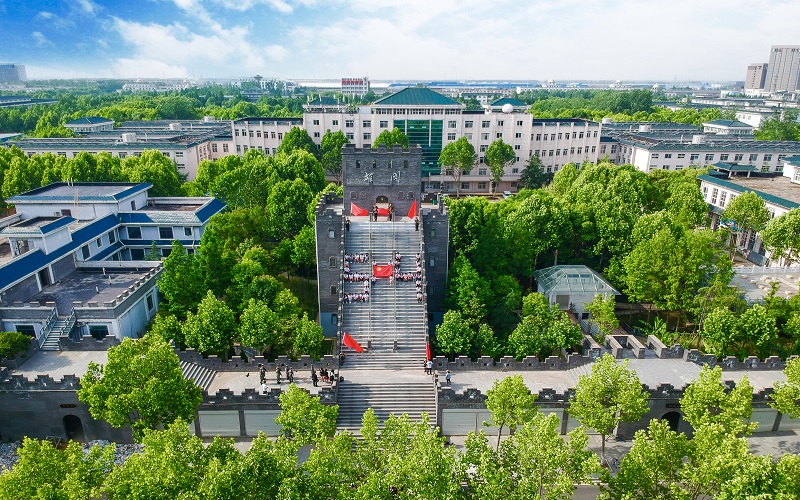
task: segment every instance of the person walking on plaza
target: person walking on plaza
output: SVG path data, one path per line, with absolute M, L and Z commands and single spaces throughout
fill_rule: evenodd
M 447 385 L 451 385 L 451 372 L 448 370 L 447 370 L 445 378 L 446 382 Z
M 432 370 L 433 364 L 431 359 L 427 360 L 425 366 L 426 370 L 426 374 L 431 375 L 432 375 Z
M 319 381 L 317 374 L 315 370 L 312 370 L 311 379 L 312 377 L 312 383 L 314 387 L 317 387 L 318 385 L 318 379 Z

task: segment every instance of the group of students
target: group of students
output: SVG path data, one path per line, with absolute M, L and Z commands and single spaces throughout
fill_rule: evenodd
M 344 256 L 345 263 L 353 262 L 360 263 L 365 263 L 369 262 L 369 253 L 365 253 L 347 254 L 347 252 Z
M 366 289 L 364 293 L 360 293 L 344 294 L 343 299 L 345 303 L 362 303 L 369 302 L 369 291 Z
M 331 368 L 330 372 L 324 368 L 320 368 L 318 375 L 312 364 L 311 369 L 311 377 L 312 383 L 314 387 L 318 387 L 318 383 L 320 379 L 325 383 L 333 384 L 336 379 L 335 371 Z
M 349 282 L 353 282 L 366 281 L 370 280 L 370 275 L 366 273 L 350 273 L 349 268 L 345 268 L 345 272 L 343 275 L 345 281 Z

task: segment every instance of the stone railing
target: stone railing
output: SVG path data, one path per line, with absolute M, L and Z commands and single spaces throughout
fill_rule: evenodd
M 338 369 L 338 359 L 330 355 L 323 356 L 320 360 L 315 360 L 309 356 L 302 356 L 297 360 L 293 360 L 285 356 L 280 356 L 272 362 L 261 356 L 252 357 L 245 361 L 237 357 L 225 362 L 220 357 L 213 355 L 204 358 L 202 354 L 192 349 L 175 351 L 181 361 L 191 362 L 209 370 L 235 372 L 251 372 L 258 371 L 258 363 L 266 365 L 268 372 L 274 371 L 276 366 L 291 367 L 295 372 L 310 371 L 312 364 L 315 368 Z
M 121 342 L 119 338 L 109 335 L 101 340 L 96 339 L 90 335 L 83 335 L 80 341 L 77 341 L 65 336 L 60 337 L 59 341 L 60 349 L 63 351 L 105 351 L 111 347 L 118 346 Z
M 636 338 L 631 335 L 623 334 L 606 335 L 605 342 L 606 348 L 610 350 L 613 356 L 617 359 L 621 359 L 623 356 L 623 350 L 628 348 L 632 350 L 634 355 L 637 359 L 641 359 L 645 357 L 645 348 Z
M 647 338 L 647 348 L 651 349 L 655 352 L 656 356 L 662 359 L 679 359 L 684 357 L 684 349 L 680 344 L 676 344 L 671 347 L 667 347 L 657 336 L 650 334 Z
M 564 370 L 591 363 L 594 359 L 577 354 L 569 354 L 566 359 L 555 356 L 548 357 L 543 362 L 534 356 L 529 356 L 518 362 L 514 357 L 504 357 L 497 361 L 490 357 L 485 356 L 473 361 L 469 357 L 463 356 L 458 357 L 453 361 L 449 361 L 446 357 L 438 356 L 433 359 L 433 368 L 438 371 L 451 370 L 451 371 L 464 370 L 522 371 Z
M 582 343 L 582 347 L 584 356 L 587 356 L 592 359 L 597 359 L 602 355 L 603 347 L 590 335 L 584 334 L 584 338 Z
M 786 360 L 776 356 L 772 356 L 762 360 L 755 356 L 750 356 L 740 361 L 735 357 L 729 356 L 720 361 L 714 354 L 705 354 L 695 349 L 691 349 L 684 352 L 683 360 L 704 366 L 722 366 L 724 371 L 759 370 L 783 370 L 786 366 L 786 362 L 798 356 L 792 356 Z

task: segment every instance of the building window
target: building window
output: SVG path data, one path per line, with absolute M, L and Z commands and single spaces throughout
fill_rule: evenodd
M 379 127 L 382 128 L 388 128 L 388 121 L 380 121 L 379 123 Z
M 347 132 L 345 135 L 348 140 L 354 140 L 354 133 L 350 132 Z
M 651 156 L 651 158 L 655 159 L 659 158 L 659 154 L 657 153 L 652 153 Z
M 522 120 L 518 120 L 516 123 L 516 126 L 520 127 L 523 126 L 523 122 Z M 521 134 L 520 135 L 521 137 Z
M 333 256 L 329 258 L 329 267 L 333 268 L 337 267 L 337 258 Z
M 722 191 L 720 194 L 720 207 L 724 208 L 726 204 L 727 193 L 726 191 Z
M 514 149 L 516 150 L 520 150 L 521 148 L 522 147 L 518 144 L 516 144 L 515 146 L 514 144 Z
M 403 169 L 408 168 L 409 164 L 408 160 L 404 160 L 403 163 Z
M 328 233 L 328 237 L 331 238 L 335 238 L 335 229 L 331 228 L 329 228 Z
M 540 141 L 542 136 L 540 135 L 542 134 L 536 134 L 536 136 L 535 140 Z
M 764 157 L 763 161 L 766 162 L 772 161 L 772 154 L 765 154 Z
M 512 174 L 518 174 L 519 172 L 519 168 L 515 167 L 513 168 L 512 169 Z
M 487 187 L 487 183 L 485 182 L 478 182 L 478 190 L 485 190 Z
M 229 145 L 227 143 L 223 143 L 223 152 L 228 152 L 229 150 Z
M 152 311 L 154 307 L 154 302 L 153 295 L 149 293 L 146 297 L 147 311 Z
M 159 238 L 165 240 L 172 240 L 173 238 L 173 228 L 171 227 L 159 227 Z
M 483 144 L 479 146 L 479 152 L 485 152 L 487 150 L 488 146 L 489 145 Z
M 184 235 L 187 237 L 191 237 L 193 233 L 191 227 L 184 227 Z
M 450 141 L 455 141 L 456 139 L 456 134 L 454 133 L 448 133 L 447 136 L 447 140 Z
M 429 260 L 429 267 L 433 268 L 434 266 L 435 268 L 435 260 L 432 256 Z
M 338 120 L 332 120 L 332 125 L 334 126 L 338 126 Z
M 81 247 L 82 257 L 85 260 L 89 258 L 90 257 L 90 253 L 89 246 L 87 245 L 85 245 Z
M 749 156 L 749 160 L 750 162 L 754 162 L 757 161 L 758 157 L 758 154 L 750 154 Z
M 371 120 L 362 120 L 362 128 L 371 128 Z
M 452 120 L 448 121 L 448 128 L 456 128 L 456 122 L 455 120 Z
M 489 128 L 490 126 L 490 121 L 482 121 L 482 125 L 481 123 L 482 128 Z
M 690 161 L 694 162 L 699 160 L 699 154 L 691 154 L 690 157 Z
M 735 163 L 736 162 L 742 161 L 743 157 L 743 154 L 735 154 L 734 159 Z
M 212 151 L 213 153 L 217 153 L 217 145 L 216 143 L 212 143 Z
M 369 132 L 364 132 L 363 135 L 363 139 L 366 140 L 371 140 L 371 133 Z
M 101 248 L 103 246 L 102 243 L 102 238 L 97 238 L 96 240 L 96 244 L 98 248 Z
M 140 227 L 129 227 L 127 228 L 128 238 L 131 239 L 140 239 L 142 238 L 141 229 Z
M 112 244 L 116 242 L 116 235 L 114 230 L 110 231 L 109 231 L 108 235 L 109 243 Z
M 337 286 L 335 285 L 331 285 L 330 288 L 330 295 L 336 295 L 337 293 Z
M 488 141 L 489 139 L 489 134 L 487 133 L 481 133 L 481 140 L 484 141 Z
M 715 204 L 717 203 L 718 193 L 719 192 L 718 188 L 714 188 L 712 189 L 711 204 Z
M 496 138 L 499 139 L 503 137 L 503 136 L 502 132 L 497 132 L 496 134 Z
M 714 154 L 706 154 L 705 157 L 705 161 L 713 161 L 714 157 Z
M 473 128 L 473 121 L 465 121 L 464 124 L 464 128 Z
M 319 125 L 320 123 L 318 119 L 316 119 L 312 121 L 313 125 Z
M 478 175 L 484 176 L 487 175 L 487 169 L 485 168 L 479 168 L 478 171 Z
M 320 137 L 320 133 L 318 132 L 313 132 L 313 136 L 314 138 L 318 138 Z
M 144 249 L 138 248 L 134 248 L 130 250 L 131 258 L 131 260 L 137 261 L 138 260 L 144 260 L 145 253 Z
M 21 333 L 27 335 L 31 337 L 36 337 L 35 327 L 32 325 L 23 325 L 17 324 L 19 325 L 15 325 L 15 328 L 18 333 Z

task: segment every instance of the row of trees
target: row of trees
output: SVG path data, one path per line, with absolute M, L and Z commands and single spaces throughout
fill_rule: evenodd
M 363 415 L 360 441 L 347 430 L 334 435 L 338 411 L 293 385 L 280 396 L 281 415 L 275 420 L 282 426 L 281 436 L 274 442 L 261 433 L 243 455 L 234 448 L 233 440 L 217 438 L 207 446 L 190 433 L 180 414 L 165 420 L 165 431 L 143 427 L 138 435 L 145 447 L 119 466 L 113 463 L 113 446 L 95 448 L 84 454 L 76 442 L 59 451 L 46 441 L 25 439 L 16 466 L 0 475 L 0 498 L 263 498 L 476 498 L 485 499 L 570 498 L 577 485 L 599 480 L 601 498 L 637 499 L 672 498 L 792 498 L 800 489 L 800 458 L 787 453 L 779 457 L 752 455 L 745 437 L 752 432 L 752 388 L 745 376 L 732 390 L 721 382 L 721 368 L 704 368 L 687 388 L 681 402 L 681 409 L 694 430 L 692 438 L 671 429 L 665 421 L 652 420 L 647 430 L 637 431 L 631 451 L 621 459 L 616 476 L 602 468 L 605 438 L 621 422 L 637 421 L 647 410 L 647 397 L 635 372 L 606 355 L 592 366 L 592 373 L 581 376 L 567 411 L 583 424 L 562 439 L 559 417 L 542 413 L 519 374 L 497 381 L 487 393 L 486 406 L 498 431 L 494 447 L 484 432 L 470 433 L 460 454 L 424 418 L 415 423 L 406 416 L 392 416 L 380 427 L 372 409 Z M 778 384 L 771 404 L 791 418 L 800 417 L 800 359 L 787 364 L 787 382 Z M 588 448 L 587 427 L 601 434 L 601 459 Z M 313 444 L 307 459 L 298 465 L 298 449 Z M 146 362 L 167 361 L 173 372 L 178 361 L 156 357 Z M 139 379 L 143 393 L 155 389 L 146 379 Z M 108 372 L 114 383 L 128 383 Z M 503 429 L 512 431 L 503 439 Z
M 208 116 L 229 120 L 251 116 L 292 117 L 302 116 L 306 96 L 290 97 L 281 97 L 279 91 L 263 96 L 255 103 L 248 102 L 235 87 L 212 86 L 165 93 L 149 93 L 66 91 L 36 92 L 29 95 L 35 98 L 54 98 L 58 101 L 53 104 L 23 107 L 0 108 L 0 132 L 21 132 L 37 137 L 71 137 L 71 132 L 63 127 L 63 123 L 86 116 L 100 116 L 119 122 L 134 120 L 180 120 L 197 119 Z

